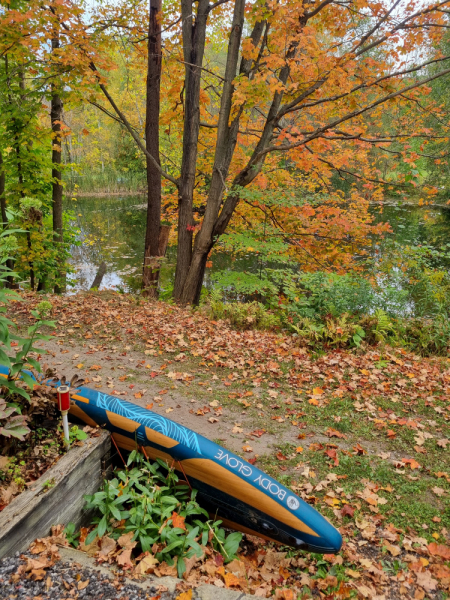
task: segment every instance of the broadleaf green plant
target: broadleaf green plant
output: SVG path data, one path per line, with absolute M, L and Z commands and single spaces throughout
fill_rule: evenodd
M 114 479 L 105 480 L 102 491 L 85 497 L 87 509 L 95 509 L 97 514 L 93 522 L 95 526 L 85 540 L 86 545 L 92 543 L 97 536 L 101 538 L 106 534 L 116 540 L 125 533 L 133 532 L 133 538 L 142 552 L 150 552 L 155 546 L 159 549 L 154 553 L 157 560 L 172 565 L 176 564 L 178 574 L 181 578 L 185 570 L 185 559 L 203 555 L 203 548 L 209 544 L 228 562 L 234 559 L 243 535 L 236 532 L 227 535 L 219 520 L 210 519 L 209 515 L 196 501 L 197 491 L 182 483 L 173 469 L 160 459 L 153 463 L 144 458 L 138 451 L 132 451 L 129 456 L 127 469 L 116 471 Z

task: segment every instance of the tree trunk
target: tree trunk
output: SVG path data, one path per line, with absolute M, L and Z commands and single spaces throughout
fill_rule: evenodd
M 160 165 L 159 150 L 160 84 L 162 63 L 161 44 L 161 0 L 150 0 L 149 19 L 148 52 L 147 88 L 146 111 L 146 124 L 145 129 L 146 149 Z M 159 274 L 159 243 L 161 224 L 161 173 L 147 156 L 147 183 L 148 191 L 146 231 L 143 270 L 143 288 L 146 295 L 157 298 L 157 293 Z
M 104 275 L 106 274 L 107 268 L 106 262 L 103 261 L 100 265 L 92 284 L 90 287 L 91 291 L 93 289 L 99 289 L 100 286 L 102 282 Z
M 54 286 L 54 293 L 61 293 L 65 291 L 65 280 L 63 251 L 63 187 L 61 182 L 62 144 L 61 133 L 62 111 L 63 105 L 55 84 L 52 84 L 51 111 L 51 124 L 53 136 L 52 145 L 52 207 L 53 229 L 53 238 L 58 250 L 59 264 L 59 268 L 56 274 L 58 281 Z M 57 31 L 51 41 L 52 47 L 54 53 L 60 46 L 59 37 Z
M 222 90 L 214 164 L 211 183 L 208 195 L 205 214 L 200 232 L 196 236 L 193 253 L 186 272 L 179 298 L 184 303 L 198 303 L 201 291 L 208 254 L 215 243 L 213 234 L 225 186 L 225 181 L 227 177 L 237 138 L 240 112 L 229 125 L 234 87 L 232 82 L 235 78 L 239 59 L 239 52 L 244 19 L 245 0 L 235 0 L 233 20 L 229 40 L 224 81 Z
M 239 192 L 230 193 L 222 206 L 222 201 L 225 184 L 237 140 L 240 113 L 239 112 L 228 127 L 234 89 L 232 83 L 235 75 L 239 51 L 245 4 L 245 0 L 235 0 L 233 22 L 228 47 L 226 72 L 221 101 L 214 167 L 203 224 L 195 242 L 193 255 L 180 298 L 183 303 L 197 304 L 199 300 L 208 254 L 228 225 L 239 201 Z M 244 187 L 250 184 L 261 170 L 266 155 L 261 153 L 271 140 L 277 120 L 278 111 L 283 97 L 283 92 L 276 90 L 273 96 L 262 134 L 247 164 L 234 179 L 230 188 Z M 254 45 L 258 45 L 263 29 L 263 23 L 256 23 L 251 37 Z M 280 70 L 279 79 L 282 84 L 286 84 L 291 67 L 287 64 Z M 248 76 L 251 70 L 251 62 L 241 59 L 240 73 Z M 287 53 L 287 58 L 291 59 L 295 54 L 298 45 L 298 41 L 292 44 Z M 301 19 L 300 28 L 306 24 L 306 19 Z
M 183 47 L 185 66 L 185 89 L 183 150 L 178 203 L 179 208 L 178 229 L 177 263 L 175 276 L 174 299 L 180 300 L 192 257 L 192 242 L 194 226 L 193 215 L 193 197 L 195 182 L 198 140 L 200 125 L 200 100 L 201 70 L 205 46 L 207 21 L 209 6 L 209 0 L 199 0 L 195 22 L 193 22 L 193 2 L 189 0 L 182 0 L 182 23 Z

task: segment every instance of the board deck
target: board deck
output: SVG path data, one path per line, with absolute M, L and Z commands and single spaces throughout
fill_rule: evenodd
M 72 391 L 70 413 L 91 426 L 97 425 L 110 431 L 118 447 L 127 450 L 142 449 L 149 458 L 160 458 L 187 476 L 190 485 L 198 490 L 198 501 L 210 512 L 235 529 L 300 549 L 320 553 L 338 553 L 342 544 L 341 534 L 320 513 L 276 480 L 235 454 L 180 424 L 152 411 L 122 399 L 83 386 Z M 0 374 L 7 375 L 8 368 L 0 366 Z

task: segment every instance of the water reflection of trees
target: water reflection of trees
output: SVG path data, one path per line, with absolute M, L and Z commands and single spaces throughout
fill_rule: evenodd
M 77 287 L 83 289 L 89 288 L 102 262 L 107 262 L 107 273 L 104 279 L 102 287 L 115 286 L 127 287 L 127 277 L 139 271 L 142 259 L 144 242 L 145 226 L 145 211 L 134 208 L 138 204 L 142 204 L 142 197 L 110 198 L 104 198 L 82 197 L 75 202 L 69 199 L 66 200 L 66 207 L 74 212 L 83 245 L 72 248 L 72 261 L 77 270 Z
M 89 197 L 79 198 L 76 202 L 66 199 L 66 208 L 73 211 L 84 243 L 80 246 L 72 248 L 72 262 L 78 270 L 77 276 L 77 288 L 88 289 L 92 283 L 99 267 L 103 261 L 107 263 L 107 271 L 102 287 L 120 286 L 130 290 L 132 279 L 137 285 L 141 272 L 145 230 L 145 212 L 142 208 L 143 196 L 130 196 L 122 198 L 99 198 Z M 368 255 L 376 261 L 390 252 L 394 242 L 403 246 L 415 246 L 428 244 L 441 251 L 446 250 L 450 231 L 450 210 L 425 207 L 397 206 L 385 205 L 381 211 L 378 206 L 373 209 L 375 222 L 389 222 L 392 228 L 392 233 L 386 235 L 384 239 L 373 240 L 373 244 L 367 248 Z M 210 275 L 218 271 L 231 269 L 235 271 L 257 273 L 260 265 L 253 255 L 233 257 L 226 253 L 216 252 L 213 257 L 213 268 L 208 270 L 208 277 L 204 280 L 207 287 L 210 282 Z M 162 274 L 161 286 L 169 289 L 173 276 L 176 248 L 169 246 Z M 441 258 L 436 261 L 435 268 L 450 268 L 450 261 Z

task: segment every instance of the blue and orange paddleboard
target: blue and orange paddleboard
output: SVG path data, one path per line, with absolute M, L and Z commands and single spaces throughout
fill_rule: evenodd
M 316 510 L 276 480 L 238 456 L 195 432 L 163 416 L 122 399 L 83 386 L 72 391 L 70 413 L 88 425 L 103 427 L 110 431 L 118 447 L 127 450 L 142 449 L 149 458 L 161 458 L 187 476 L 190 485 L 198 490 L 198 500 L 205 509 L 223 520 L 224 524 L 238 530 L 296 548 L 319 553 L 337 553 L 343 542 L 340 533 Z M 0 374 L 7 375 L 8 369 L 0 365 Z

